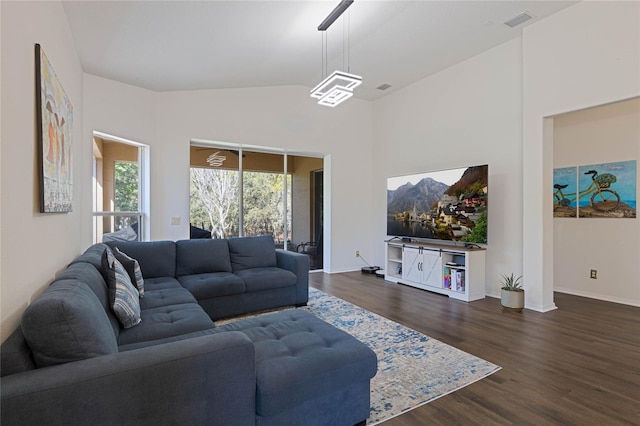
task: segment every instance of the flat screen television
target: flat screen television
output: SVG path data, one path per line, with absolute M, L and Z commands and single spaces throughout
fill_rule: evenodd
M 387 236 L 422 240 L 441 240 L 487 245 L 488 189 L 488 165 L 481 165 L 394 177 L 387 178 Z

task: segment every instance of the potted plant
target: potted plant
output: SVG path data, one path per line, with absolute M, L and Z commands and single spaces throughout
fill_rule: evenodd
M 522 276 L 515 278 L 513 272 L 509 275 L 503 274 L 501 282 L 501 302 L 503 307 L 513 311 L 521 312 L 524 307 L 524 290 L 521 285 Z

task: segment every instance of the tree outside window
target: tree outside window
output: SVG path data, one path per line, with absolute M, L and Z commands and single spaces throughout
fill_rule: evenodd
M 213 238 L 227 238 L 239 235 L 239 172 L 235 170 L 200 168 L 192 167 L 191 171 L 190 194 L 190 209 L 191 225 L 211 231 Z M 284 186 L 284 177 L 282 173 L 257 172 L 243 172 L 243 228 L 245 236 L 272 235 L 277 244 L 290 239 L 291 231 L 291 219 L 290 208 L 287 214 L 288 236 L 284 236 L 284 204 L 283 200 Z M 291 176 L 288 175 L 287 205 L 291 206 Z
M 114 201 L 114 211 L 119 212 L 137 212 L 139 209 L 139 167 L 138 163 L 132 162 L 126 162 L 116 161 L 114 166 L 115 170 Z M 115 229 L 120 230 L 132 225 L 132 220 L 136 220 L 136 216 L 131 217 L 115 217 Z
M 191 168 L 190 193 L 190 220 L 192 225 L 211 231 L 212 238 L 227 238 L 238 235 L 238 186 L 239 180 L 237 171 L 200 168 Z

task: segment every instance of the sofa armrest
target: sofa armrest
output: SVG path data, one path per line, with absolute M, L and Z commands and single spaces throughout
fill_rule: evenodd
M 282 249 L 276 249 L 277 267 L 293 272 L 297 276 L 296 289 L 296 306 L 306 305 L 308 301 L 309 285 L 309 260 L 308 256 L 300 253 L 290 251 L 286 251 Z
M 4 425 L 45 424 L 54 425 L 147 425 L 170 424 L 255 425 L 255 391 L 256 381 L 254 344 L 241 332 L 222 332 L 216 334 L 88 359 L 2 377 L 0 422 Z

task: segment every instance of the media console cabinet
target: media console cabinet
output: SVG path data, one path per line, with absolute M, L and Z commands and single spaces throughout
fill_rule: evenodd
M 405 284 L 426 290 L 447 295 L 452 298 L 467 301 L 479 300 L 485 297 L 485 248 L 473 248 L 417 242 L 405 242 L 393 239 L 386 241 L 386 256 L 385 279 L 391 282 Z

